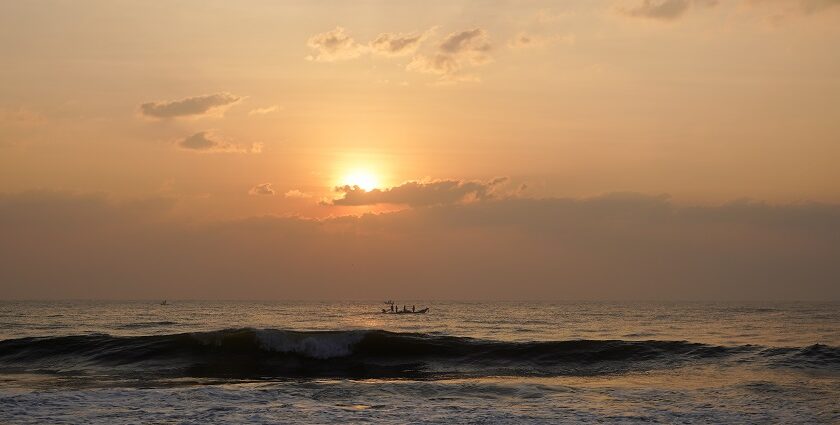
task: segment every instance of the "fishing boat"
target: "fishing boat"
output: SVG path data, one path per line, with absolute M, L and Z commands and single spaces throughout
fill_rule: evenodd
M 384 303 L 390 307 L 382 309 L 382 314 L 424 314 L 429 311 L 429 307 L 417 310 L 416 310 L 414 305 L 409 310 L 405 304 L 401 310 L 397 307 L 394 302 L 389 300 Z

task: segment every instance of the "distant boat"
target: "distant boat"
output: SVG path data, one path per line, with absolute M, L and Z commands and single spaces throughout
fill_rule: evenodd
M 407 306 L 403 306 L 403 309 L 401 310 L 397 307 L 395 305 L 393 301 L 386 301 L 385 304 L 390 306 L 387 309 L 383 308 L 382 311 L 383 314 L 424 314 L 429 311 L 429 307 L 424 308 L 419 310 L 415 310 L 413 305 L 411 310 L 407 309 Z
M 424 314 L 428 312 L 429 308 L 427 306 L 426 308 L 419 310 L 414 311 L 410 310 L 399 310 L 391 311 L 387 309 L 382 309 L 382 313 L 385 314 Z

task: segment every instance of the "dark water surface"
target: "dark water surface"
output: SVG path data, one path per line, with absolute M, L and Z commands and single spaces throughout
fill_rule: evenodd
M 150 302 L 0 302 L 0 423 L 267 423 L 426 422 L 449 423 L 578 423 L 582 422 L 737 423 L 838 423 L 840 414 L 840 303 L 432 303 L 429 315 L 378 315 L 381 303 L 173 302 L 165 306 Z

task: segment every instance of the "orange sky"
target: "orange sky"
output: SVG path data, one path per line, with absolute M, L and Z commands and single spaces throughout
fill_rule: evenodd
M 836 280 L 836 269 L 820 261 L 838 245 L 806 237 L 810 230 L 775 227 L 765 234 L 749 227 L 762 218 L 713 225 L 692 215 L 690 207 L 722 208 L 744 198 L 768 208 L 793 208 L 797 220 L 835 223 L 836 210 L 800 212 L 803 205 L 840 203 L 840 57 L 840 3 L 833 0 L 588 0 L 584 1 L 352 2 L 191 1 L 151 3 L 139 1 L 3 2 L 0 8 L 0 210 L 7 221 L 38 208 L 61 210 L 94 199 L 84 214 L 101 214 L 134 229 L 138 205 L 166 204 L 149 216 L 176 226 L 214 226 L 269 217 L 294 217 L 306 227 L 309 219 L 329 219 L 332 225 L 365 213 L 382 213 L 380 231 L 415 213 L 427 223 L 459 216 L 459 208 L 515 203 L 504 232 L 530 221 L 528 213 L 552 215 L 558 199 L 584 203 L 621 193 L 648 198 L 678 211 L 677 233 L 691 239 L 699 227 L 712 226 L 722 239 L 693 246 L 708 255 L 734 243 L 724 236 L 729 225 L 750 235 L 736 258 L 744 259 L 725 279 L 754 275 L 761 259 L 747 260 L 764 238 L 780 238 L 779 256 L 802 243 L 815 254 L 785 270 L 813 267 L 819 279 Z M 517 243 L 530 256 L 516 259 L 497 277 L 532 269 L 539 278 L 603 283 L 615 277 L 581 269 L 604 261 L 621 262 L 629 259 L 581 251 L 577 271 L 554 269 L 547 252 L 563 251 L 557 241 L 532 240 L 532 233 L 498 234 L 486 229 L 464 239 L 416 239 L 390 230 L 399 247 L 461 243 L 471 237 L 494 248 L 489 257 L 505 256 L 500 244 Z M 44 288 L 27 292 L 16 282 L 15 296 L 39 296 L 51 289 L 50 278 L 21 269 L 5 277 L 17 282 L 42 282 Z M 360 249 L 381 249 L 409 269 L 409 257 L 388 252 L 387 242 L 330 241 L 326 262 L 337 261 L 335 247 L 350 243 Z M 429 278 L 452 280 L 464 274 L 436 257 Z M 671 265 L 647 265 L 637 281 L 668 275 Z M 301 281 L 320 282 L 338 277 L 314 274 L 305 266 L 294 275 Z M 649 233 L 633 241 L 653 244 L 649 252 L 660 252 L 667 243 Z M 17 220 L 0 224 L 49 246 L 50 237 L 33 238 Z M 162 239 L 122 248 L 147 256 Z M 107 296 L 146 296 L 146 292 L 120 289 Z M 531 295 L 563 293 L 536 283 Z M 257 280 L 272 281 L 274 271 L 260 269 Z M 252 293 L 282 297 L 282 293 L 258 287 Z M 621 201 L 615 208 L 620 216 L 634 207 Z M 516 204 L 522 200 L 541 200 L 553 206 Z M 5 248 L 21 256 L 16 239 Z M 68 232 L 81 226 L 68 218 Z M 827 288 L 817 283 L 809 297 Z M 70 286 L 65 296 L 83 294 Z M 233 296 L 220 288 L 214 296 Z M 795 296 L 779 289 L 778 297 Z

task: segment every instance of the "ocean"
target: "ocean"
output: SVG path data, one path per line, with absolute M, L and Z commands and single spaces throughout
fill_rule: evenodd
M 0 424 L 238 423 L 394 423 L 561 423 L 840 423 L 840 303 L 559 302 L 405 302 L 408 308 L 431 307 L 425 315 L 383 315 L 381 302 L 236 302 L 170 301 L 168 305 L 146 301 L 0 302 Z

